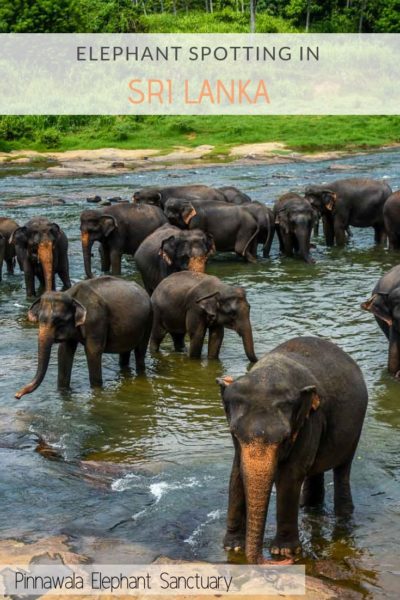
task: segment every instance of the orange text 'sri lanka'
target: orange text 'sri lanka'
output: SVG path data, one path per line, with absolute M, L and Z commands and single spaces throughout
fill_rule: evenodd
M 131 79 L 128 84 L 130 92 L 128 99 L 132 105 L 170 105 L 178 101 L 188 105 L 197 104 L 236 104 L 240 105 L 247 104 L 270 104 L 270 99 L 266 82 L 262 80 L 218 80 L 211 81 L 207 79 L 198 82 L 190 80 L 184 80 L 178 84 L 170 79 L 165 80 L 157 79 Z

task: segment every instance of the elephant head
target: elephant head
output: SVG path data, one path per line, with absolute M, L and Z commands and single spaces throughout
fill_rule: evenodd
M 314 259 L 310 256 L 310 243 L 311 235 L 315 220 L 315 213 L 310 203 L 300 199 L 300 202 L 294 202 L 287 205 L 277 212 L 274 224 L 278 225 L 284 235 L 290 235 L 294 237 L 296 241 L 298 254 L 308 263 L 315 263 Z
M 115 218 L 112 214 L 108 214 L 101 211 L 91 210 L 86 210 L 81 215 L 81 224 L 80 228 L 81 232 L 81 239 L 84 262 L 85 273 L 87 278 L 92 278 L 93 276 L 91 269 L 91 251 L 94 241 L 103 242 L 109 237 L 111 233 L 118 229 L 118 224 Z
M 314 210 L 315 210 L 320 214 L 327 213 L 331 213 L 334 211 L 337 198 L 337 196 L 335 192 L 327 187 L 319 186 L 308 186 L 305 191 L 305 199 L 309 201 Z
M 50 359 L 52 344 L 62 342 L 69 340 L 79 340 L 79 332 L 78 328 L 85 323 L 86 315 L 86 310 L 83 305 L 66 293 L 62 292 L 47 292 L 30 307 L 28 314 L 28 319 L 32 322 L 39 322 L 38 343 L 38 363 L 36 375 L 31 382 L 19 390 L 15 395 L 16 398 L 20 398 L 24 395 L 35 391 L 41 384 L 45 376 Z
M 149 204 L 157 206 L 162 208 L 162 195 L 159 188 L 153 187 L 148 187 L 135 192 L 132 197 L 132 202 L 139 204 Z
M 10 243 L 15 245 L 17 256 L 23 257 L 25 256 L 30 260 L 40 263 L 43 271 L 46 292 L 53 290 L 54 272 L 54 248 L 62 233 L 58 224 L 50 221 L 45 218 L 39 217 L 31 220 L 24 226 L 16 228 L 10 237 Z
M 250 320 L 250 306 L 247 300 L 245 290 L 240 287 L 236 287 L 226 286 L 226 288 L 212 292 L 196 300 L 198 306 L 205 314 L 208 326 L 219 325 L 231 329 L 237 332 L 242 339 L 244 350 L 249 361 L 254 362 L 258 360 L 255 354 L 251 323 Z
M 297 437 L 313 411 L 317 411 L 320 403 L 316 382 L 305 375 L 309 373 L 304 367 L 293 372 L 294 377 L 288 377 L 289 369 L 294 365 L 294 361 L 282 356 L 273 362 L 270 369 L 265 369 L 262 360 L 246 375 L 234 381 L 230 376 L 217 380 L 220 385 L 223 403 L 233 440 L 240 457 L 240 470 L 244 487 L 246 507 L 246 523 L 245 552 L 248 563 L 261 564 L 265 562 L 262 551 L 265 527 L 271 491 L 277 475 L 279 463 L 287 458 L 295 443 Z
M 377 292 L 373 294 L 371 298 L 361 304 L 362 309 L 372 313 L 382 324 L 382 328 L 385 332 L 389 340 L 389 346 L 388 367 L 389 373 L 398 376 L 400 375 L 400 286 L 387 293 L 385 292 Z
M 186 270 L 204 273 L 208 258 L 215 253 L 215 245 L 212 235 L 196 229 L 191 231 L 180 231 L 178 235 L 172 235 L 162 241 L 159 254 L 163 261 L 174 271 L 179 271 Z
M 195 207 L 190 199 L 173 198 L 169 198 L 166 203 L 164 209 L 165 214 L 170 223 L 183 229 L 188 228 L 192 219 L 196 216 L 197 212 Z

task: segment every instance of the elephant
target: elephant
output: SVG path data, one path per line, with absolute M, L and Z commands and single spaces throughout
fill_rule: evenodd
M 400 190 L 390 195 L 386 201 L 383 208 L 383 216 L 385 229 L 388 237 L 389 246 L 389 250 L 400 250 Z
M 322 216 L 326 245 L 331 247 L 335 244 L 342 248 L 346 242 L 346 232 L 350 226 L 359 227 L 374 227 L 375 244 L 384 244 L 386 237 L 383 215 L 383 207 L 387 198 L 393 193 L 390 187 L 386 182 L 369 179 L 352 178 L 350 179 L 338 180 L 323 186 L 315 185 L 307 187 L 305 191 L 305 197 Z
M 381 277 L 373 289 L 372 296 L 366 301 L 361 304 L 361 308 L 372 313 L 376 319 L 377 323 L 389 342 L 388 361 L 388 372 L 400 379 L 400 264 L 390 270 Z
M 23 226 L 15 229 L 10 238 L 10 244 L 15 244 L 15 249 L 18 261 L 24 272 L 27 298 L 35 296 L 35 276 L 39 279 L 40 283 L 44 287 L 46 292 L 56 289 L 55 282 L 55 274 L 59 276 L 63 284 L 64 291 L 71 287 L 69 272 L 68 249 L 68 240 L 66 235 L 57 223 L 51 221 L 44 217 L 34 217 Z
M 269 257 L 270 251 L 274 236 L 275 230 L 275 218 L 272 210 L 264 204 L 256 201 L 244 205 L 244 208 L 257 220 L 259 231 L 257 238 L 257 245 L 262 245 L 263 257 L 265 258 Z
M 38 367 L 34 379 L 15 394 L 16 399 L 35 391 L 43 381 L 48 367 L 53 343 L 58 343 L 58 388 L 69 389 L 73 362 L 78 343 L 84 346 L 88 367 L 91 387 L 102 386 L 102 353 L 119 353 L 121 368 L 128 368 L 131 351 L 134 350 L 135 354 L 137 372 L 142 373 L 145 367 L 145 356 L 151 331 L 152 319 L 151 301 L 146 291 L 137 284 L 109 276 L 103 276 L 98 278 L 79 282 L 65 292 L 47 292 L 30 307 L 27 318 L 32 322 L 39 322 L 38 347 Z
M 2 279 L 2 274 L 3 262 L 6 262 L 8 274 L 14 274 L 15 259 L 16 253 L 14 244 L 10 243 L 10 238 L 14 232 L 20 225 L 12 219 L 4 217 L 0 217 L 0 234 L 1 238 L 0 247 L 0 282 Z
M 248 195 L 241 191 L 237 188 L 232 186 L 226 186 L 224 187 L 217 188 L 217 190 L 223 193 L 227 202 L 234 204 L 240 205 L 250 203 L 253 201 Z
M 224 202 L 228 201 L 225 194 L 217 189 L 205 185 L 197 184 L 195 185 L 188 185 L 165 187 L 146 187 L 134 193 L 132 199 L 133 203 L 146 204 L 152 204 L 164 209 L 165 205 L 169 198 L 175 198 L 192 199 L 201 202 L 217 201 Z
M 277 498 L 277 534 L 271 545 L 271 553 L 290 557 L 300 551 L 298 524 L 299 505 L 316 506 L 322 503 L 324 496 L 324 472 L 333 469 L 334 475 L 334 508 L 337 516 L 347 516 L 353 509 L 350 485 L 350 470 L 360 435 L 367 406 L 368 394 L 361 370 L 350 356 L 330 341 L 315 337 L 297 337 L 283 343 L 262 357 L 247 374 L 235 380 L 228 376 L 218 379 L 225 411 L 235 451 L 230 480 L 226 533 L 224 543 L 226 549 L 244 549 L 248 563 L 267 564 L 262 551 L 266 519 L 272 487 L 275 483 Z
M 157 352 L 166 334 L 170 333 L 174 343 L 175 351 L 182 351 L 184 347 L 184 340 L 186 331 L 189 335 L 190 341 L 189 358 L 200 358 L 205 336 L 208 329 L 209 334 L 208 343 L 208 359 L 218 359 L 223 340 L 225 327 L 236 331 L 242 339 L 245 352 L 249 361 L 256 362 L 251 324 L 249 315 L 250 309 L 244 288 L 230 286 L 222 282 L 219 278 L 205 274 L 184 271 L 172 274 L 161 282 L 154 291 L 152 298 L 154 317 L 151 338 L 151 350 Z
M 186 270 L 197 272 L 204 272 L 208 258 L 215 253 L 215 246 L 212 236 L 198 229 L 192 230 L 182 230 L 172 225 L 166 224 L 156 230 L 143 241 L 134 255 L 135 262 L 140 273 L 146 290 L 151 295 L 162 279 L 175 272 Z
M 200 229 L 212 235 L 215 243 L 216 250 L 224 252 L 235 251 L 238 255 L 243 257 L 249 262 L 257 262 L 257 248 L 259 229 L 256 219 L 247 209 L 247 205 L 243 206 L 232 205 L 225 202 L 218 202 L 198 203 L 193 200 L 171 198 L 166 202 L 164 211 L 170 223 L 184 229 Z
M 307 263 L 315 263 L 314 259 L 310 256 L 310 240 L 315 218 L 315 213 L 309 201 L 294 193 L 288 193 L 279 198 L 274 206 L 275 224 L 280 246 L 281 253 L 286 256 L 291 256 L 295 253 Z
M 167 222 L 166 218 L 161 209 L 155 206 L 139 206 L 126 203 L 97 210 L 86 210 L 81 213 L 81 236 L 85 273 L 87 278 L 93 278 L 91 263 L 91 251 L 94 241 L 100 242 L 101 264 L 102 271 L 111 271 L 112 275 L 117 276 L 121 275 L 121 259 L 123 254 L 134 255 L 142 241 L 155 230 Z

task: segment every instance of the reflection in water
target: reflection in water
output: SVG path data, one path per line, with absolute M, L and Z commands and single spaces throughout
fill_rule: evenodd
M 233 451 L 215 379 L 222 375 L 240 376 L 249 367 L 238 335 L 227 331 L 219 361 L 195 361 L 175 352 L 168 337 L 160 354 L 147 357 L 147 376 L 131 377 L 119 372 L 117 356 L 103 356 L 105 388 L 94 392 L 89 389 L 86 361 L 81 347 L 74 362 L 71 392 L 61 393 L 56 390 L 56 348 L 45 381 L 35 393 L 16 402 L 12 394 L 35 373 L 37 332 L 25 319 L 27 307 L 21 274 L 5 277 L 0 286 L 2 336 L 0 340 L 0 387 L 2 394 L 0 440 L 13 440 L 13 432 L 35 432 L 54 445 L 66 461 L 51 463 L 21 444 L 1 449 L 3 510 L 0 514 L 0 536 L 30 540 L 61 532 L 73 536 L 75 546 L 93 558 L 128 557 L 131 562 L 146 562 L 161 554 L 190 559 L 226 560 L 221 547 L 227 499 L 227 487 Z M 387 343 L 372 317 L 358 307 L 367 298 L 380 275 L 398 262 L 398 256 L 372 246 L 373 231 L 356 230 L 347 250 L 327 249 L 318 237 L 314 266 L 292 259 L 280 259 L 275 241 L 271 260 L 262 259 L 255 265 L 246 264 L 229 255 L 212 259 L 208 271 L 230 284 L 245 286 L 250 304 L 256 352 L 260 355 L 295 335 L 321 335 L 338 343 L 360 363 L 370 390 L 370 404 L 361 442 L 353 464 L 353 492 L 356 508 L 352 522 L 338 523 L 333 516 L 332 477 L 327 475 L 326 507 L 320 512 L 300 512 L 305 561 L 326 576 L 339 579 L 352 588 L 372 591 L 372 595 L 392 597 L 396 586 L 394 571 L 399 570 L 397 546 L 400 532 L 399 456 L 398 443 L 400 384 L 386 374 Z M 39 212 L 58 222 L 70 238 L 71 278 L 76 283 L 83 275 L 79 230 L 79 214 L 87 205 L 84 199 L 91 195 L 130 197 L 136 186 L 168 182 L 168 171 L 88 179 L 41 179 L 7 176 L 0 180 L 0 202 L 27 196 L 49 195 L 64 198 L 67 204 L 44 209 L 18 208 L 1 211 L 22 223 Z M 338 179 L 338 173 L 329 169 L 330 163 L 208 168 L 196 173 L 189 170 L 179 172 L 179 184 L 200 181 L 214 185 L 236 185 L 256 199 L 270 204 L 287 189 L 298 190 L 310 182 Z M 394 190 L 400 187 L 397 152 L 344 159 L 336 162 L 353 165 L 346 177 L 367 173 L 375 178 L 388 177 Z M 273 537 L 275 524 L 273 496 L 268 519 L 266 543 Z M 132 259 L 125 257 L 122 272 L 139 281 Z M 94 266 L 99 269 L 99 255 L 95 248 Z

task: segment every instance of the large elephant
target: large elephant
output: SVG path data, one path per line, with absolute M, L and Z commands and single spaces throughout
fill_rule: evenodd
M 383 216 L 385 229 L 388 236 L 389 250 L 400 250 L 400 190 L 390 195 L 386 201 L 383 208 Z
M 15 229 L 10 238 L 10 243 L 15 245 L 17 258 L 24 271 L 27 298 L 35 295 L 35 275 L 46 292 L 56 289 L 55 280 L 55 274 L 59 276 L 63 284 L 63 290 L 72 287 L 69 275 L 68 246 L 68 239 L 57 223 L 52 222 L 44 217 L 34 217 L 23 226 Z
M 308 263 L 315 263 L 314 259 L 310 256 L 310 240 L 315 218 L 315 213 L 309 201 L 294 193 L 288 193 L 278 199 L 274 206 L 275 222 L 281 253 L 286 256 L 292 256 L 296 254 Z
M 332 182 L 326 185 L 315 185 L 307 187 L 305 191 L 305 197 L 322 216 L 325 238 L 327 246 L 344 246 L 346 242 L 346 232 L 350 226 L 359 227 L 374 227 L 376 244 L 384 243 L 386 238 L 383 215 L 383 207 L 387 198 L 393 193 L 388 183 L 371 179 L 362 179 L 352 178 Z
M 137 372 L 143 372 L 145 365 L 144 361 L 152 326 L 152 310 L 150 298 L 145 290 L 135 283 L 108 276 L 104 276 L 96 279 L 79 282 L 66 292 L 50 292 L 45 294 L 31 306 L 28 315 L 30 321 L 39 323 L 38 346 L 38 365 L 36 374 L 33 380 L 18 391 L 15 396 L 19 398 L 38 389 L 44 378 L 48 367 L 53 343 L 58 343 L 58 388 L 69 389 L 73 362 L 78 343 L 84 346 L 88 366 L 90 386 L 102 386 L 102 353 L 119 353 L 121 367 L 128 367 L 132 349 L 135 353 Z
M 243 257 L 250 262 L 256 262 L 259 228 L 256 220 L 247 209 L 247 205 L 243 206 L 238 206 L 223 202 L 198 203 L 193 200 L 172 198 L 167 201 L 164 211 L 170 223 L 181 228 L 196 229 L 198 228 L 212 235 L 215 243 L 216 249 L 223 252 L 235 251 L 238 255 Z
M 14 273 L 15 258 L 16 254 L 14 243 L 10 243 L 10 238 L 14 232 L 19 226 L 17 222 L 12 219 L 4 217 L 0 217 L 0 235 L 2 239 L 0 246 L 0 282 L 2 279 L 2 274 L 3 262 L 6 262 L 8 275 Z
M 171 334 L 177 351 L 183 350 L 185 334 L 189 334 L 190 342 L 189 357 L 194 358 L 200 358 L 207 329 L 209 333 L 208 344 L 208 358 L 213 359 L 218 358 L 224 335 L 224 328 L 232 329 L 237 332 L 242 339 L 245 352 L 248 359 L 254 363 L 257 359 L 254 349 L 252 330 L 250 319 L 250 307 L 247 301 L 245 290 L 240 287 L 229 286 L 216 277 L 204 274 L 186 271 L 172 274 L 161 282 L 155 290 L 152 296 L 154 318 L 151 339 L 151 347 L 153 351 L 158 351 L 161 343 L 167 333 Z
M 133 203 L 146 204 L 152 204 L 164 209 L 166 202 L 171 198 L 193 199 L 199 202 L 220 201 L 226 202 L 227 199 L 223 192 L 209 186 L 197 184 L 189 185 L 163 187 L 146 187 L 134 193 L 132 199 Z
M 313 337 L 299 337 L 286 342 L 262 357 L 249 373 L 235 380 L 230 377 L 219 379 L 223 402 L 234 444 L 235 453 L 230 481 L 227 529 L 224 544 L 227 549 L 244 548 L 248 562 L 261 564 L 267 562 L 262 553 L 265 526 L 272 486 L 276 486 L 277 500 L 277 534 L 271 545 L 271 553 L 289 556 L 299 551 L 298 516 L 301 489 L 303 484 L 301 504 L 311 506 L 322 503 L 324 496 L 324 471 L 334 470 L 334 507 L 337 515 L 347 515 L 353 508 L 350 484 L 351 465 L 360 435 L 367 405 L 368 393 L 361 371 L 349 355 L 329 341 Z
M 140 206 L 127 203 L 109 207 L 99 210 L 86 210 L 81 213 L 81 237 L 85 271 L 86 277 L 93 278 L 91 263 L 91 250 L 94 242 L 100 242 L 102 271 L 111 271 L 112 275 L 117 276 L 121 274 L 121 260 L 123 254 L 134 255 L 143 240 L 159 227 L 166 223 L 167 219 L 160 208 L 146 205 Z
M 237 188 L 233 186 L 225 186 L 216 189 L 223 193 L 227 202 L 234 204 L 240 205 L 250 203 L 253 201 L 248 195 L 241 191 Z
M 244 208 L 253 215 L 257 222 L 259 230 L 257 237 L 257 244 L 262 246 L 263 257 L 266 258 L 269 256 L 271 247 L 273 241 L 275 230 L 275 221 L 274 212 L 264 204 L 257 201 L 245 204 Z
M 135 261 L 144 283 L 146 289 L 150 295 L 160 282 L 164 278 L 175 272 L 186 270 L 198 272 L 204 272 L 208 258 L 215 253 L 215 246 L 212 236 L 200 230 L 183 230 L 170 224 L 166 224 L 155 231 L 146 238 L 139 247 L 134 256 Z
M 372 295 L 369 299 L 361 304 L 361 308 L 372 313 L 381 329 L 389 342 L 388 361 L 388 372 L 400 379 L 400 264 L 390 270 L 379 279 L 373 290 Z

